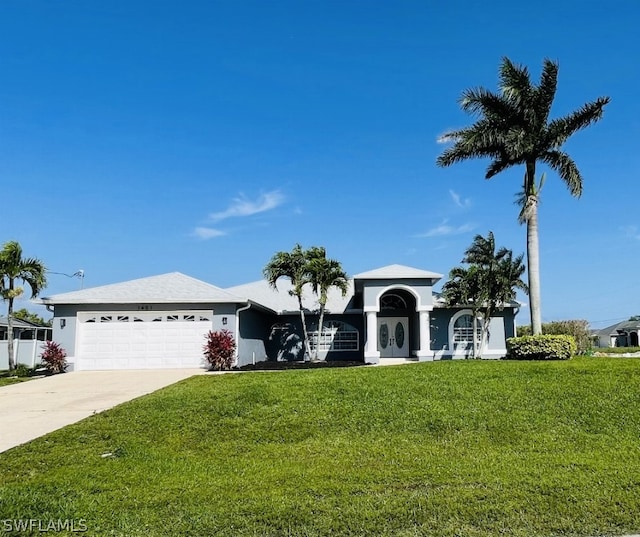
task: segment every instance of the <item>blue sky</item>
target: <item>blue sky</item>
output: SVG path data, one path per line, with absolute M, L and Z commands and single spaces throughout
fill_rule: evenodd
M 498 66 L 503 55 L 528 66 L 536 80 L 545 56 L 560 62 L 558 91 L 552 115 L 561 116 L 602 95 L 612 97 L 602 121 L 572 138 L 566 146 L 585 178 L 583 198 L 574 200 L 555 174 L 548 174 L 540 209 L 542 301 L 543 321 L 585 317 L 598 328 L 640 312 L 640 286 L 635 271 L 640 259 L 640 190 L 636 155 L 640 138 L 640 47 L 637 39 L 640 5 L 635 1 L 564 1 L 515 2 L 339 1 L 87 1 L 7 0 L 0 2 L 0 185 L 3 191 L 0 241 L 19 240 L 26 255 L 40 257 L 53 272 L 85 271 L 85 286 L 95 286 L 177 270 L 223 287 L 257 280 L 274 251 L 321 244 L 352 274 L 396 262 L 447 274 L 476 235 L 493 231 L 498 243 L 519 253 L 525 250 L 525 228 L 517 224 L 518 209 L 513 203 L 525 170 L 517 168 L 485 181 L 486 161 L 472 161 L 444 169 L 437 168 L 438 136 L 448 129 L 467 125 L 473 120 L 459 110 L 457 100 L 464 88 L 482 86 L 496 90 Z M 50 273 L 46 295 L 78 289 L 79 280 Z M 525 307 L 518 322 L 529 321 Z

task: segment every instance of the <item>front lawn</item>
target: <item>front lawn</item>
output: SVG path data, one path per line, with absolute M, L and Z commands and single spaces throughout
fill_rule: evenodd
M 13 384 L 31 380 L 35 377 L 20 377 L 10 376 L 14 374 L 13 371 L 10 375 L 10 372 L 5 370 L 6 371 L 0 371 L 0 387 Z
M 595 536 L 638 532 L 640 524 L 640 361 L 632 359 L 582 358 L 567 362 L 447 361 L 391 367 L 264 372 L 195 377 L 9 451 L 0 456 L 0 519 L 83 519 L 90 535 L 152 536 L 375 535 L 400 536 Z

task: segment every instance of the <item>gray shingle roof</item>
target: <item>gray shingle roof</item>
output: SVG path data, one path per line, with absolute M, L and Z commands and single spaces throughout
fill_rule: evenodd
M 32 323 L 24 321 L 20 319 L 13 318 L 13 328 L 51 328 L 49 327 L 45 327 L 36 325 Z M 8 320 L 6 316 L 0 316 L 0 326 L 4 327 L 8 326 Z
M 231 294 L 244 297 L 260 304 L 276 312 L 290 312 L 298 311 L 298 302 L 296 296 L 291 296 L 289 292 L 292 288 L 290 281 L 284 278 L 277 281 L 277 289 L 271 288 L 267 281 L 263 280 L 237 286 L 225 289 Z M 341 313 L 346 310 L 353 295 L 353 280 L 350 280 L 346 296 L 342 297 L 340 291 L 334 288 L 329 289 L 326 310 L 332 313 Z M 303 306 L 311 311 L 319 309 L 318 298 L 313 292 L 311 286 L 307 285 L 303 290 Z
M 640 329 L 640 321 L 623 321 L 593 332 L 592 331 L 592 335 L 603 336 L 611 336 L 618 335 L 618 330 L 627 331 L 632 330 L 636 330 Z
M 355 275 L 353 279 L 420 279 L 425 278 L 437 280 L 444 276 L 441 274 L 398 264 L 394 264 L 383 267 Z
M 146 303 L 246 303 L 247 301 L 220 288 L 178 272 L 132 280 L 120 283 L 91 288 L 42 298 L 41 302 L 45 304 L 113 304 Z

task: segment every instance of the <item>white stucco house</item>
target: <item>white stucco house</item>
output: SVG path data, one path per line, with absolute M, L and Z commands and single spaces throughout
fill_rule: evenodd
M 636 347 L 640 345 L 639 341 L 640 329 L 640 321 L 634 320 L 620 322 L 608 327 L 596 331 L 591 333 L 597 347 Z
M 224 289 L 179 273 L 171 273 L 46 297 L 40 299 L 54 314 L 53 339 L 66 349 L 72 370 L 204 367 L 202 349 L 207 331 L 225 329 L 232 332 L 237 343 L 236 365 L 240 366 L 263 360 L 303 360 L 300 317 L 296 298 L 290 295 L 288 282 L 282 279 L 275 291 L 264 280 Z M 312 350 L 319 346 L 320 359 L 360 361 L 377 364 L 382 360 L 427 360 L 467 358 L 471 353 L 473 337 L 471 310 L 463 307 L 448 308 L 432 289 L 442 274 L 402 265 L 391 265 L 355 275 L 349 282 L 349 291 L 345 297 L 333 288 L 329 294 L 324 325 L 319 331 L 317 297 L 308 289 L 305 299 Z M 515 316 L 520 304 L 514 302 L 499 310 L 489 321 L 489 338 L 481 354 L 486 358 L 500 358 L 506 354 L 506 339 L 515 335 Z

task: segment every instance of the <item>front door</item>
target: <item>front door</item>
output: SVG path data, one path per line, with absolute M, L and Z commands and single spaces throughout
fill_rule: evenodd
M 381 358 L 405 358 L 409 357 L 408 328 L 408 318 L 378 318 L 378 348 Z

